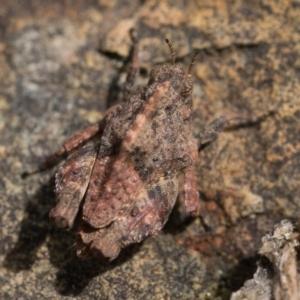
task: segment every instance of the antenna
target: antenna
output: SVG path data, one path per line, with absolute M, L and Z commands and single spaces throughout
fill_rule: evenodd
M 171 52 L 172 60 L 172 65 L 176 64 L 175 63 L 175 51 L 171 43 L 168 39 L 165 39 L 165 40 L 169 47 Z
M 195 62 L 197 56 L 199 52 L 200 51 L 195 51 L 195 52 L 194 54 L 188 70 L 187 77 L 190 78 L 191 76 L 191 74 L 192 68 Z

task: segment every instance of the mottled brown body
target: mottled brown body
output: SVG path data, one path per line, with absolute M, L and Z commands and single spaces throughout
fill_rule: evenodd
M 199 215 L 200 209 L 196 175 L 193 166 L 198 157 L 198 148 L 202 141 L 208 142 L 216 137 L 228 124 L 230 118 L 222 117 L 217 119 L 205 129 L 198 141 L 192 136 L 192 99 L 191 95 L 193 87 L 190 78 L 191 65 L 187 76 L 179 67 L 174 64 L 175 52 L 168 41 L 172 54 L 172 65 L 156 66 L 151 70 L 148 84 L 131 97 L 128 92 L 134 76 L 128 76 L 125 101 L 108 111 L 101 122 L 86 129 L 72 138 L 42 165 L 43 170 L 54 158 L 75 148 L 79 148 L 56 173 L 56 186 L 57 206 L 50 211 L 50 217 L 57 227 L 68 229 L 72 227 L 76 217 L 80 213 L 77 238 L 77 254 L 81 257 L 88 257 L 95 252 L 111 259 L 117 257 L 122 247 L 141 241 L 147 237 L 157 234 L 166 222 L 175 203 L 178 193 L 178 172 L 185 173 L 185 202 L 187 211 L 195 215 Z M 133 56 L 131 75 L 137 72 L 137 49 Z

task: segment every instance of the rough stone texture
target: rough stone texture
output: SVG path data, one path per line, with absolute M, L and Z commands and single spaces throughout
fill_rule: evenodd
M 113 299 L 228 299 L 232 292 L 240 288 L 246 279 L 252 278 L 256 268 L 255 263 L 262 236 L 283 218 L 297 218 L 300 204 L 300 81 L 300 2 L 296 0 L 226 1 L 105 1 L 61 1 L 4 1 L 0 6 L 0 184 L 2 188 L 0 208 L 1 213 L 0 226 L 0 297 L 7 299 L 42 299 L 46 298 Z M 54 203 L 53 182 L 54 170 L 22 180 L 20 175 L 24 170 L 32 169 L 74 132 L 101 118 L 102 112 L 120 99 L 130 42 L 128 31 L 134 25 L 140 35 L 140 60 L 142 68 L 136 86 L 145 85 L 151 65 L 170 61 L 169 49 L 164 42 L 165 36 L 171 40 L 176 51 L 178 63 L 187 68 L 194 49 L 201 50 L 194 72 L 194 134 L 197 135 L 202 127 L 221 113 L 233 112 L 248 116 L 252 121 L 246 124 L 234 126 L 221 135 L 219 139 L 203 148 L 198 163 L 199 190 L 204 204 L 203 218 L 192 219 L 182 213 L 179 205 L 172 215 L 165 229 L 160 235 L 125 250 L 115 262 L 81 261 L 75 257 L 73 232 L 60 232 L 49 223 L 48 214 Z
M 287 299 L 300 299 L 300 284 L 299 277 L 296 270 L 299 269 L 299 263 L 297 259 L 297 254 L 296 250 L 299 246 L 299 226 L 295 226 L 289 220 L 284 220 L 275 225 L 273 230 L 268 233 L 262 240 L 263 244 L 259 252 L 261 258 L 258 263 L 258 267 L 252 279 L 246 281 L 243 287 L 238 291 L 232 294 L 231 300 L 245 300 L 268 299 L 282 300 Z

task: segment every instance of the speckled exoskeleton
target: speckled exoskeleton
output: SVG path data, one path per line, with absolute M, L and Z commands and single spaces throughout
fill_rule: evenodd
M 215 138 L 229 123 L 231 117 L 221 116 L 206 127 L 198 140 L 192 136 L 192 97 L 193 85 L 191 79 L 191 72 L 197 53 L 195 53 L 187 73 L 175 65 L 175 52 L 170 42 L 166 40 L 171 50 L 172 60 L 171 65 L 154 66 L 150 73 L 150 78 L 147 85 L 131 95 L 130 90 L 139 67 L 137 57 L 138 50 L 137 43 L 133 52 L 131 69 L 128 75 L 124 91 L 124 101 L 108 110 L 100 122 L 77 133 L 41 165 L 40 170 L 47 168 L 57 158 L 72 151 L 72 154 L 56 173 L 56 190 L 57 203 L 50 213 L 50 218 L 58 228 L 69 229 L 74 225 L 75 218 L 80 214 L 76 241 L 78 257 L 88 257 L 94 252 L 111 259 L 117 258 L 121 248 L 133 243 L 137 243 L 158 233 L 165 224 L 178 196 L 178 175 L 183 172 L 185 180 L 184 186 L 186 211 L 195 215 L 200 215 L 200 209 L 196 175 L 193 164 L 197 161 L 199 147 Z

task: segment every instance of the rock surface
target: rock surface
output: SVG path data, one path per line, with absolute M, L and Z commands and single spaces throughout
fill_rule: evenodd
M 0 230 L 0 297 L 7 299 L 57 299 L 68 298 L 91 299 L 226 299 L 243 285 L 244 281 L 253 277 L 257 254 L 262 245 L 262 238 L 280 219 L 298 219 L 300 200 L 300 4 L 298 0 L 224 1 L 90 1 L 46 1 L 28 0 L 20 2 L 13 0 L 0 5 L 0 184 L 2 188 Z M 73 232 L 60 232 L 49 223 L 48 214 L 54 203 L 53 170 L 23 180 L 20 173 L 34 168 L 49 154 L 56 150 L 64 140 L 78 130 L 100 119 L 104 110 L 121 99 L 122 85 L 125 79 L 130 40 L 128 30 L 135 26 L 140 36 L 140 57 L 141 71 L 135 87 L 146 84 L 151 66 L 170 61 L 169 50 L 164 41 L 165 36 L 171 40 L 177 54 L 177 62 L 186 69 L 195 48 L 201 51 L 194 69 L 194 132 L 196 136 L 204 125 L 222 113 L 236 113 L 247 116 L 251 121 L 242 125 L 237 124 L 225 132 L 214 142 L 201 149 L 198 165 L 199 192 L 203 201 L 203 219 L 193 219 L 182 213 L 180 207 L 174 211 L 166 227 L 160 235 L 125 250 L 117 260 L 111 263 L 94 260 L 82 261 L 75 257 Z
M 245 300 L 268 299 L 274 299 L 278 300 L 289 299 L 300 299 L 300 285 L 299 276 L 297 273 L 297 269 L 299 269 L 299 263 L 297 257 L 297 248 L 299 248 L 299 229 L 288 220 L 284 220 L 275 225 L 273 230 L 268 233 L 262 240 L 263 244 L 259 252 L 261 258 L 258 263 L 258 267 L 252 279 L 246 281 L 243 287 L 238 291 L 232 294 L 231 300 Z

